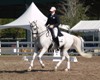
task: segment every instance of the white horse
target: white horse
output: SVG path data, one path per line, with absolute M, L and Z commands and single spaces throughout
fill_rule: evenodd
M 46 67 L 45 66 L 41 58 L 43 55 L 48 49 L 52 43 L 52 39 L 50 31 L 49 32 L 45 25 L 41 23 L 38 21 L 34 21 L 31 23 L 30 24 L 32 30 L 33 36 L 34 38 L 38 38 L 40 40 L 38 41 L 36 39 L 35 45 L 34 43 L 35 47 L 36 50 L 35 51 L 32 58 L 33 58 L 29 67 L 28 70 L 31 71 L 31 69 L 33 66 L 34 60 L 37 54 L 37 49 L 36 48 L 39 47 L 41 45 L 41 51 L 39 55 L 38 56 L 39 61 L 42 67 Z M 57 70 L 57 69 L 60 65 L 62 62 L 63 61 L 64 61 L 66 57 L 68 60 L 67 64 L 67 68 L 64 70 L 66 71 L 70 70 L 70 57 L 68 53 L 68 51 L 71 47 L 75 48 L 78 53 L 82 56 L 87 58 L 91 58 L 92 56 L 92 54 L 90 53 L 83 53 L 85 52 L 81 50 L 81 48 L 82 42 L 80 38 L 74 35 L 64 32 L 62 32 L 63 36 L 62 41 L 60 41 L 60 47 L 62 47 L 63 45 L 62 51 L 63 55 L 61 61 L 59 61 L 55 67 L 55 70 Z M 38 46 L 36 42 L 38 42 L 40 43 L 40 45 L 38 43 Z

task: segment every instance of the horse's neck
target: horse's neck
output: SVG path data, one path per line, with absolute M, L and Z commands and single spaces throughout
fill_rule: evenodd
M 44 25 L 42 28 L 41 26 L 38 30 L 38 33 L 42 33 L 42 32 L 46 31 L 46 29 Z
M 51 40 L 51 34 L 49 30 L 47 29 L 45 25 L 38 25 L 38 29 L 39 27 L 38 31 L 40 38 L 39 36 L 39 41 L 41 39 L 42 40 L 46 40 L 46 42 L 49 38 L 49 42 L 48 40 L 49 44 Z
M 43 25 L 38 25 L 38 32 L 40 33 L 46 30 L 46 29 L 45 25 L 41 24 Z

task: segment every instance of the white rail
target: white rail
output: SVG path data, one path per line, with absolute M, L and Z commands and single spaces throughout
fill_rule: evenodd
M 0 40 L 0 54 L 19 54 L 17 55 L 22 54 L 33 54 L 34 48 L 34 42 L 18 42 L 20 41 L 12 42 L 1 42 Z M 96 53 L 100 53 L 100 41 L 85 41 L 84 44 L 85 46 L 82 48 L 86 51 L 94 51 Z

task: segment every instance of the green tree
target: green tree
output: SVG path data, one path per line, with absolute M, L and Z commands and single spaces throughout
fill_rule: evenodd
M 17 28 L 7 28 L 9 29 L 4 29 L 0 30 L 0 37 L 3 38 L 14 38 L 12 39 L 21 38 L 25 38 L 26 36 L 26 30 L 25 29 Z M 6 24 L 13 21 L 15 19 L 0 19 L 0 24 L 3 24 L 1 25 Z
M 82 2 L 81 4 L 79 0 L 62 0 L 59 6 L 61 6 L 59 8 L 59 12 L 62 14 L 61 19 L 62 24 L 66 24 L 71 26 L 72 27 L 73 26 L 81 20 L 89 19 L 88 15 L 87 17 L 85 13 L 86 7 L 83 7 L 83 6 Z
M 80 0 L 85 4 L 83 5 L 87 7 L 86 14 L 91 18 L 89 19 L 94 19 L 99 20 L 100 18 L 100 0 Z

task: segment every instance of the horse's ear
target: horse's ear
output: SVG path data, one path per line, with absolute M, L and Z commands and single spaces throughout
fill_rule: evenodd
M 34 21 L 37 23 L 37 20 Z
M 30 24 L 31 24 L 30 20 L 29 23 Z

